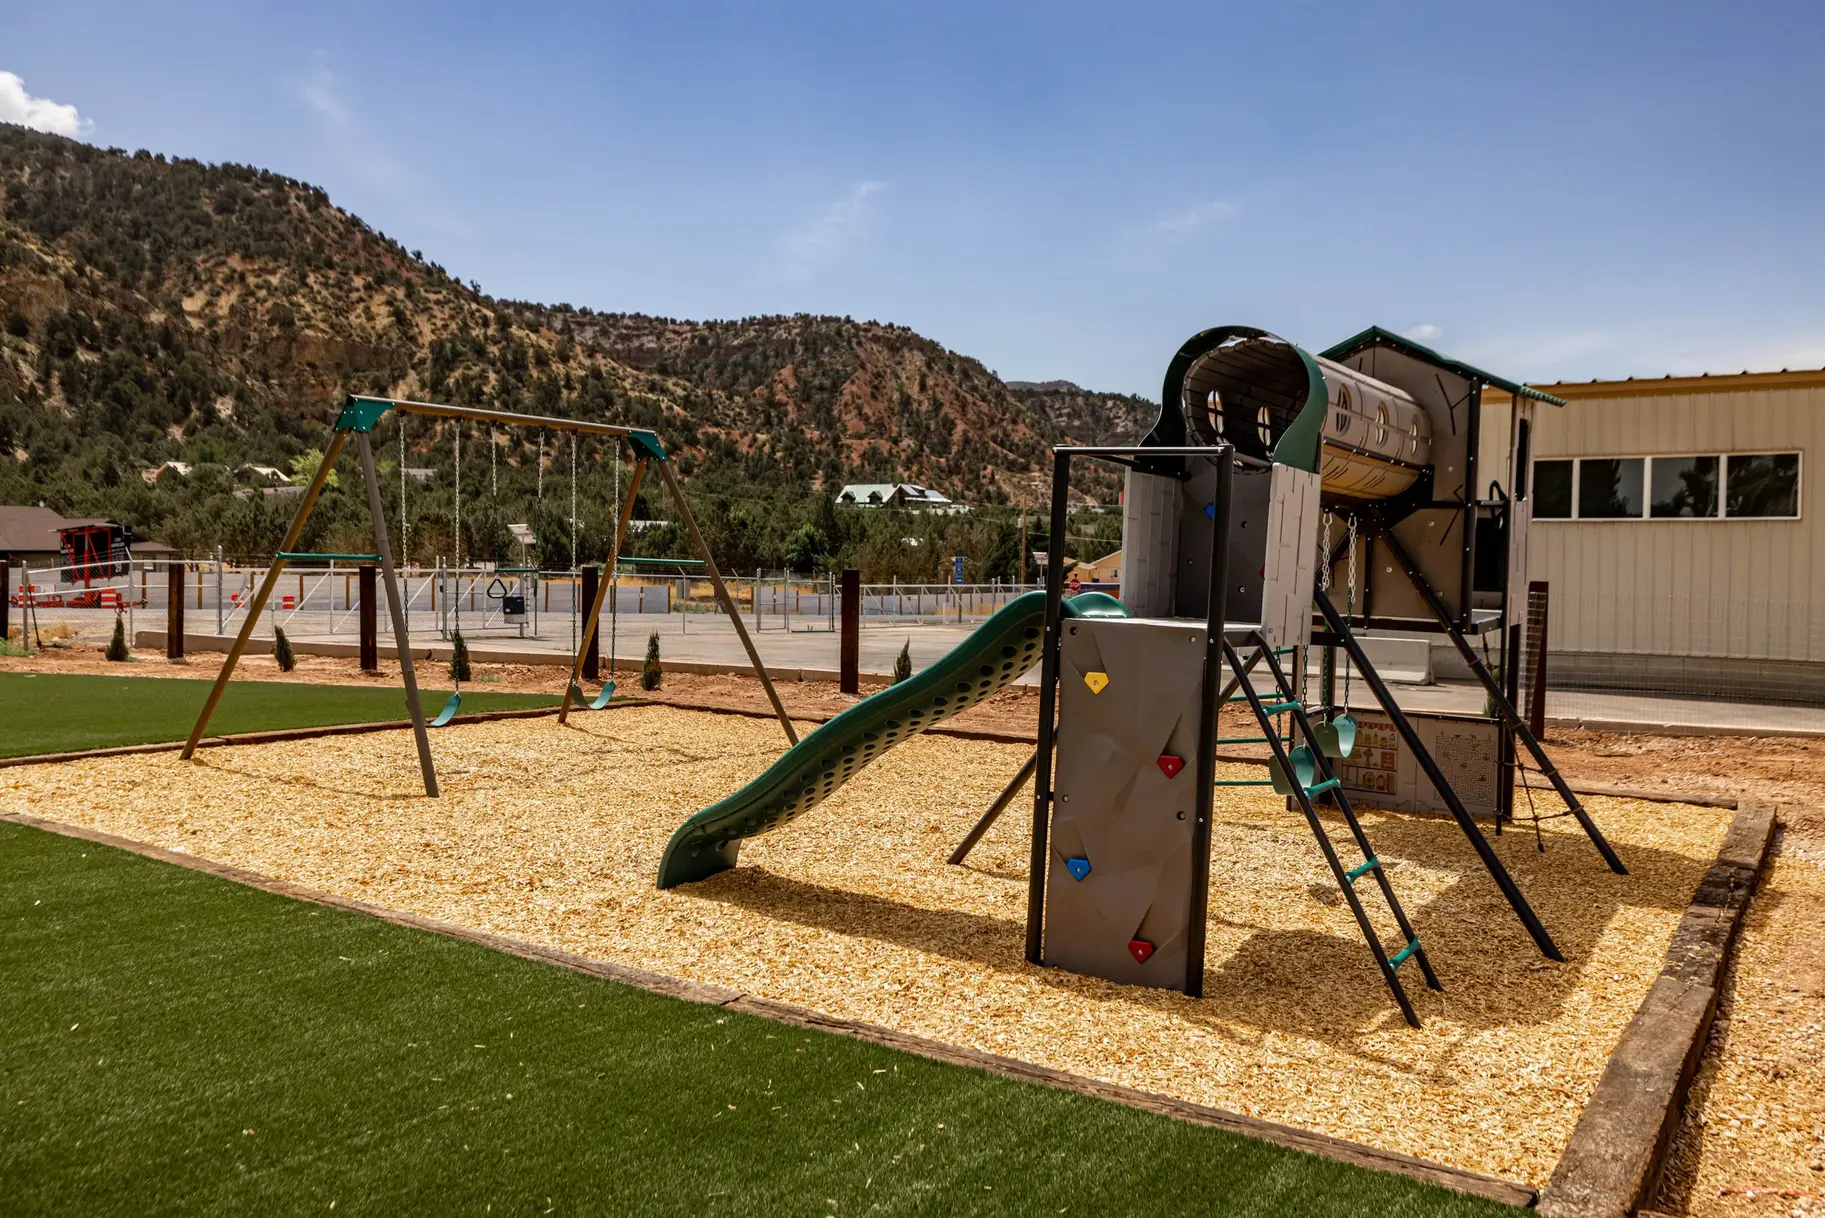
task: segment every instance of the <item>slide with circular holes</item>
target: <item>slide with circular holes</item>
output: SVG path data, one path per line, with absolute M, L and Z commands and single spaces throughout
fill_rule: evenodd
M 946 656 L 909 679 L 866 698 L 818 727 L 744 788 L 689 818 L 674 834 L 661 861 L 657 884 L 662 889 L 700 880 L 735 866 L 741 840 L 778 828 L 814 808 L 870 762 L 896 744 L 989 698 L 1025 674 L 1040 659 L 1045 607 L 1044 591 L 1032 591 L 1013 598 Z M 1091 592 L 1061 601 L 1065 617 L 1128 616 L 1120 602 L 1107 594 Z

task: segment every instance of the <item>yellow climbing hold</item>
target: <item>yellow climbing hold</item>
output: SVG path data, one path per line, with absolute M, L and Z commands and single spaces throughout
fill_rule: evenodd
M 1085 673 L 1084 682 L 1093 694 L 1100 694 L 1109 683 L 1109 679 L 1106 673 L 1099 671 Z

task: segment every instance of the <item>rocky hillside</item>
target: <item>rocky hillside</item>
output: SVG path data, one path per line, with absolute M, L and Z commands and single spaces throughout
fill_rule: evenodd
M 1009 382 L 1008 387 L 1013 397 L 1041 417 L 1048 419 L 1057 430 L 1075 443 L 1090 445 L 1121 445 L 1137 443 L 1158 418 L 1159 404 L 1136 395 L 1107 393 L 1083 389 L 1070 381 L 1056 380 L 1045 382 Z
M 1042 501 L 1046 445 L 1121 435 L 1139 406 L 1112 395 L 1009 388 L 976 362 L 896 325 L 806 315 L 701 323 L 494 299 L 333 204 L 322 189 L 256 168 L 102 149 L 0 123 L 0 455 L 0 502 L 45 502 L 64 511 L 112 515 L 181 546 L 196 548 L 241 529 L 251 548 L 274 529 L 267 506 L 229 495 L 242 462 L 284 467 L 322 446 L 327 423 L 346 391 L 432 398 L 515 411 L 612 419 L 660 429 L 696 492 L 796 496 L 846 480 L 909 480 L 936 486 L 962 502 L 1035 504 Z M 491 487 L 495 496 L 532 495 L 541 484 L 536 436 L 493 437 Z M 453 436 L 427 424 L 408 436 L 407 463 L 447 468 Z M 171 459 L 218 471 L 200 490 L 139 476 Z M 428 545 L 445 507 L 434 489 L 424 503 Z

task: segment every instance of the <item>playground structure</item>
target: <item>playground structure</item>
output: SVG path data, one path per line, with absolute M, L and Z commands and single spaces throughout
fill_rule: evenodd
M 635 460 L 631 484 L 622 503 L 607 565 L 612 572 L 625 539 L 636 498 L 649 465 L 656 467 L 700 556 L 722 606 L 732 622 L 790 743 L 797 744 L 797 736 L 699 530 L 658 435 L 650 430 L 610 424 L 351 394 L 333 426 L 331 441 L 245 614 L 241 627 L 182 751 L 181 758 L 191 760 L 281 575 L 289 563 L 319 561 L 370 562 L 380 568 L 426 795 L 440 794 L 426 727 L 446 725 L 460 708 L 460 689 L 429 725 L 423 713 L 370 436 L 374 426 L 390 412 L 400 421 L 402 452 L 404 446 L 403 419 L 411 415 L 454 420 L 457 428 L 456 514 L 461 537 L 460 425 L 464 421 L 540 429 L 542 461 L 544 430 L 568 433 L 572 436 L 572 548 L 575 553 L 575 436 L 606 436 L 631 447 Z M 373 554 L 335 554 L 299 552 L 294 549 L 335 464 L 351 435 L 355 437 L 376 545 Z M 601 583 L 586 618 L 558 718 L 565 723 L 574 702 L 598 710 L 613 694 L 612 681 L 596 699 L 586 698 L 578 683 L 600 616 L 606 583 Z
M 1411 958 L 1431 989 L 1441 985 L 1352 805 L 1450 814 L 1543 956 L 1565 958 L 1475 820 L 1509 821 L 1522 746 L 1614 873 L 1627 871 L 1515 709 L 1512 684 L 1519 641 L 1508 596 L 1526 571 L 1528 437 L 1534 405 L 1557 400 L 1374 328 L 1317 355 L 1253 327 L 1222 327 L 1192 337 L 1168 366 L 1160 418 L 1139 447 L 1055 449 L 1050 536 L 1067 535 L 1072 461 L 1099 459 L 1125 466 L 1123 598 L 1064 599 L 1062 563 L 1049 569 L 1047 589 L 1013 601 L 939 664 L 840 713 L 744 788 L 693 816 L 674 833 L 658 872 L 662 889 L 735 866 L 741 841 L 804 815 L 885 750 L 1000 690 L 1040 662 L 1039 747 L 950 858 L 960 863 L 1030 776 L 1034 794 L 1026 931 L 1028 961 L 1202 995 L 1214 785 L 1270 785 L 1303 815 L 1390 991 L 1410 1025 L 1419 1023 L 1398 971 Z M 1376 672 L 1354 632 L 1377 627 L 1445 633 L 1486 690 L 1491 715 L 1408 716 Z M 1229 743 L 1265 744 L 1272 754 L 1264 780 L 1217 780 L 1216 747 Z M 1402 937 L 1385 948 L 1357 888 L 1371 878 Z M 1219 711 L 1226 703 L 1246 704 L 1260 734 L 1220 738 Z M 1318 811 L 1335 808 L 1361 861 L 1345 862 Z M 1323 661 L 1317 701 L 1307 704 L 1305 650 L 1317 646 Z M 1347 700 L 1355 673 L 1379 708 L 1359 721 Z M 1506 689 L 1468 639 L 1495 636 Z M 1486 384 L 1511 395 L 1500 415 L 1481 401 Z M 1349 589 L 1341 615 L 1329 594 L 1340 583 Z M 1339 699 L 1337 652 L 1348 657 Z M 1332 543 L 1338 516 L 1348 539 Z

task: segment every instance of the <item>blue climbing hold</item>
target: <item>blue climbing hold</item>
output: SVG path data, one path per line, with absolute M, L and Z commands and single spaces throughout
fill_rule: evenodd
M 1214 521 L 1216 512 L 1214 502 L 1205 506 L 1204 513 L 1208 519 Z
M 1065 860 L 1066 868 L 1075 880 L 1080 882 L 1091 872 L 1092 868 L 1090 861 L 1084 857 L 1072 857 Z

